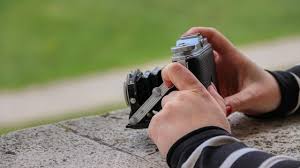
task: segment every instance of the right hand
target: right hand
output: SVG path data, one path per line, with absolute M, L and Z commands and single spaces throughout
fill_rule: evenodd
M 231 112 L 238 111 L 251 115 L 258 115 L 269 112 L 275 109 L 279 106 L 281 99 L 281 94 L 277 82 L 273 76 L 257 65 L 250 60 L 235 47 L 227 38 L 214 28 L 200 27 L 195 27 L 188 30 L 184 35 L 188 35 L 200 33 L 202 35 L 208 38 L 208 41 L 213 45 L 216 66 L 218 86 L 220 94 L 224 97 L 226 106 L 227 114 L 228 116 Z
M 172 92 L 164 97 L 161 102 L 162 110 L 151 119 L 148 130 L 149 136 L 156 145 L 163 156 L 165 157 L 173 144 L 185 135 L 200 128 L 211 126 L 216 126 L 224 129 L 230 132 L 230 126 L 225 115 L 225 106 L 223 98 L 218 94 L 213 85 L 211 85 L 206 89 L 188 69 L 178 63 L 172 63 L 163 68 L 162 73 L 162 78 L 166 86 L 171 87 L 173 84 L 178 90 Z

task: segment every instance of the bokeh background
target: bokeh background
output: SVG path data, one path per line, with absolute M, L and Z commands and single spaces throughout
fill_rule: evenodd
M 79 77 L 98 72 L 104 73 L 114 69 L 120 69 L 146 63 L 150 61 L 164 59 L 170 54 L 170 48 L 181 34 L 193 26 L 209 26 L 217 28 L 237 45 L 241 45 L 270 40 L 281 37 L 298 35 L 300 31 L 300 0 L 225 0 L 150 0 L 129 0 L 125 1 L 117 0 L 13 0 L 0 0 L 0 91 L 18 91 L 34 85 L 45 85 L 53 81 Z
M 24 1 L 10 0 L 0 0 L 0 7 L 0 85 L 1 89 L 25 87 L 31 84 L 42 83 L 52 80 L 81 75 L 97 71 L 102 71 L 132 64 L 137 64 L 164 57 L 170 53 L 169 49 L 177 38 L 190 27 L 199 25 L 215 27 L 221 31 L 236 44 L 242 44 L 271 39 L 275 37 L 295 34 L 300 32 L 300 0 L 250 0 L 246 1 L 234 0 L 218 0 L 214 1 L 204 0 L 129 0 L 125 1 L 115 0 L 42 0 L 28 0 Z

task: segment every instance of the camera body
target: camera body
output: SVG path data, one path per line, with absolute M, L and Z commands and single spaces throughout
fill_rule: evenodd
M 161 76 L 161 68 L 156 67 L 151 71 L 145 71 L 144 73 L 139 70 L 136 70 L 128 74 L 126 79 L 124 83 L 124 90 L 125 100 L 130 109 L 129 119 L 129 123 L 126 127 L 135 129 L 142 128 L 147 128 L 152 118 L 155 114 L 161 110 L 161 98 L 177 88 L 167 88 L 163 83 Z M 201 83 L 207 88 L 212 82 L 217 85 L 216 80 L 216 74 L 213 51 L 212 47 L 210 43 L 208 43 L 207 39 L 199 34 L 194 35 L 186 36 L 182 37 L 176 42 L 176 46 L 171 48 L 173 54 L 172 58 L 172 62 L 177 62 L 181 64 L 190 70 Z

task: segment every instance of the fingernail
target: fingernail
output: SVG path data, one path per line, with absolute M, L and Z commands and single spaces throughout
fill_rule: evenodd
M 211 84 L 216 91 L 217 91 L 217 89 L 213 82 L 211 82 Z
M 232 107 L 229 105 L 227 105 L 226 108 L 226 114 L 227 116 L 231 114 L 232 112 Z

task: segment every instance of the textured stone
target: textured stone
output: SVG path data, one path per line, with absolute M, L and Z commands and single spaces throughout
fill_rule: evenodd
M 76 167 L 119 167 L 158 167 L 158 166 L 141 157 L 119 150 L 97 141 L 74 134 L 72 131 L 52 125 L 48 125 L 40 127 L 24 130 L 9 134 L 0 138 L 0 167 L 3 168 L 38 167 L 59 167 L 63 168 L 67 167 L 71 168 Z
M 230 120 L 233 135 L 237 137 L 250 147 L 254 147 L 271 153 L 279 155 L 279 154 L 286 155 L 299 159 L 300 159 L 300 115 L 293 115 L 287 118 L 257 119 L 247 117 L 239 113 L 236 113 L 229 118 Z
M 124 128 L 128 120 L 128 109 L 117 111 L 105 116 L 98 116 L 86 117 L 73 120 L 65 121 L 51 125 L 47 125 L 14 132 L 0 137 L 0 167 L 99 167 L 167 167 L 165 159 L 160 156 L 155 146 L 148 137 L 146 130 L 135 130 Z M 235 113 L 229 119 L 232 126 L 232 131 L 234 135 L 242 140 L 249 146 L 254 147 L 276 154 L 282 154 L 291 156 L 300 159 L 300 116 L 296 115 L 286 118 L 267 120 L 249 118 L 241 114 Z
M 141 129 L 137 130 L 126 128 L 125 127 L 128 122 L 128 117 L 129 111 L 126 109 L 109 114 L 111 115 L 103 116 L 82 118 L 78 120 L 72 120 L 58 123 L 76 132 L 76 134 L 93 139 L 96 141 L 100 141 L 108 145 L 144 158 L 162 166 L 166 166 L 165 159 L 160 156 L 155 145 L 151 141 L 148 137 L 146 129 Z

